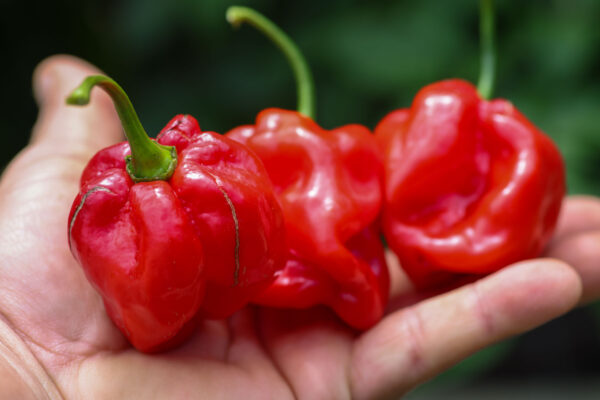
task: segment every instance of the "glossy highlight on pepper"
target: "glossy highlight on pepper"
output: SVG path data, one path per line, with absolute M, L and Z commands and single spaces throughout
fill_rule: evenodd
M 410 108 L 392 111 L 376 126 L 375 133 L 385 157 L 385 197 L 382 216 L 383 230 L 388 243 L 417 287 L 424 289 L 446 284 L 462 274 L 486 274 L 518 261 L 538 256 L 551 238 L 566 190 L 564 165 L 559 151 L 551 139 L 539 130 L 508 101 L 500 99 L 487 101 L 493 87 L 494 71 L 492 0 L 481 0 L 482 68 L 478 89 L 466 81 L 451 79 L 429 85 L 419 91 Z
M 124 91 L 109 78 L 95 75 L 89 78 L 69 97 L 69 103 L 86 104 L 92 87 L 98 84 L 112 96 L 128 140 L 102 150 L 91 159 L 82 174 L 79 193 L 73 204 L 69 218 L 68 232 L 71 249 L 92 284 L 101 294 L 107 313 L 132 344 L 141 351 L 152 352 L 163 350 L 178 344 L 190 334 L 200 318 L 225 318 L 243 306 L 273 281 L 275 272 L 282 268 L 285 260 L 285 233 L 281 210 L 261 161 L 243 145 L 212 132 L 202 132 L 195 119 L 188 115 L 176 115 L 159 134 L 156 141 L 148 139 Z
M 329 306 L 347 324 L 358 329 L 367 329 L 381 319 L 388 299 L 389 277 L 376 222 L 382 202 L 382 158 L 374 137 L 366 127 L 354 124 L 325 131 L 313 121 L 314 102 L 310 71 L 296 46 L 287 38 L 282 41 L 283 32 L 269 21 L 267 29 L 262 28 L 265 17 L 256 18 L 257 12 L 241 7 L 228 10 L 228 20 L 233 23 L 250 22 L 278 44 L 297 73 L 298 87 L 310 86 L 311 90 L 299 91 L 298 112 L 272 108 L 259 112 L 255 124 L 235 128 L 225 135 L 246 145 L 256 153 L 263 162 L 275 189 L 276 196 L 282 208 L 288 237 L 287 260 L 285 267 L 276 273 L 276 280 L 253 301 L 258 304 L 282 308 L 306 308 L 321 304 Z M 302 81 L 304 75 L 310 77 L 307 81 Z

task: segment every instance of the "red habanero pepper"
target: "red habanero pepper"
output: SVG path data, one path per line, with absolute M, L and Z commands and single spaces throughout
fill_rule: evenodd
M 71 209 L 68 231 L 71 249 L 92 284 L 101 294 L 108 314 L 134 347 L 145 352 L 159 351 L 175 345 L 191 333 L 198 317 L 223 318 L 245 305 L 254 295 L 273 281 L 275 272 L 282 267 L 285 260 L 285 236 L 281 210 L 261 161 L 243 145 L 213 132 L 202 132 L 194 117 L 179 114 L 162 130 L 156 141 L 149 139 L 125 93 L 112 79 L 101 76 L 90 76 L 68 98 L 68 104 L 88 104 L 91 90 L 97 84 L 113 98 L 128 140 L 102 150 L 91 159 L 81 176 L 80 189 Z
M 565 193 L 565 174 L 562 158 L 554 143 L 504 99 L 488 101 L 480 97 L 475 86 L 462 80 L 453 79 L 428 85 L 417 94 L 411 107 L 391 112 L 376 127 L 375 134 L 385 152 L 385 196 L 382 219 L 385 237 L 416 286 L 423 289 L 445 284 L 456 274 L 486 274 L 518 261 L 538 256 L 552 235 Z M 491 50 L 491 3 L 484 1 L 482 10 L 484 39 L 488 40 L 485 47 L 480 92 L 489 97 L 493 80 Z
M 367 329 L 382 317 L 389 293 L 389 277 L 383 249 L 375 223 L 380 210 L 382 198 L 382 159 L 374 137 L 367 128 L 359 125 L 348 125 L 329 131 L 320 128 L 308 115 L 313 115 L 312 78 L 305 62 L 295 45 L 273 24 L 255 11 L 240 7 L 231 7 L 226 15 L 233 24 L 248 22 L 264 32 L 282 48 L 294 69 L 299 89 L 299 112 L 270 108 L 257 115 L 256 124 L 233 129 L 226 135 L 245 144 L 255 152 L 264 163 L 283 211 L 288 241 L 288 258 L 284 270 L 276 272 L 277 280 L 253 301 L 262 305 L 286 308 L 306 308 L 319 304 L 330 306 L 348 325 L 358 329 Z

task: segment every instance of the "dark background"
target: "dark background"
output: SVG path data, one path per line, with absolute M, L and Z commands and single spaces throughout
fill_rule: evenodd
M 296 96 L 292 74 L 281 54 L 267 40 L 249 26 L 234 32 L 224 19 L 226 7 L 233 4 L 250 5 L 276 21 L 301 47 L 313 70 L 317 88 L 317 121 L 326 128 L 357 122 L 373 128 L 379 119 L 395 108 L 408 106 L 417 90 L 430 82 L 455 76 L 476 82 L 478 74 L 478 4 L 477 0 L 363 1 L 354 0 L 256 1 L 199 0 L 165 1 L 160 0 L 26 1 L 0 0 L 0 36 L 2 89 L 0 165 L 5 165 L 26 143 L 37 112 L 31 92 L 31 74 L 36 64 L 53 53 L 70 53 L 86 59 L 114 78 L 127 90 L 148 132 L 154 134 L 176 113 L 189 113 L 197 117 L 203 129 L 223 132 L 239 124 L 251 122 L 259 110 L 271 106 L 294 109 Z M 558 143 L 566 160 L 569 192 L 600 195 L 600 0 L 497 0 L 498 69 L 495 96 L 507 98 Z M 600 398 L 600 305 L 596 304 L 577 310 L 537 330 L 483 351 L 413 393 L 410 398 L 540 398 Z

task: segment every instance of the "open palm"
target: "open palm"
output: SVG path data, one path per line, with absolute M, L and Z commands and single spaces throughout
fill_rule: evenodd
M 121 128 L 109 97 L 96 90 L 91 105 L 84 109 L 64 106 L 65 96 L 87 75 L 99 72 L 78 59 L 62 56 L 47 59 L 36 71 L 34 85 L 41 112 L 29 146 L 7 167 L 0 183 L 0 281 L 0 362 L 7 359 L 0 382 L 17 382 L 33 398 L 185 398 L 276 398 L 336 399 L 397 397 L 475 351 L 508 336 L 528 330 L 571 309 L 580 299 L 582 286 L 577 272 L 558 260 L 540 259 L 516 264 L 486 278 L 434 297 L 418 300 L 390 255 L 393 300 L 386 318 L 364 334 L 348 329 L 326 309 L 295 311 L 247 307 L 226 321 L 204 321 L 190 340 L 177 349 L 154 356 L 134 351 L 106 315 L 100 297 L 92 288 L 69 251 L 66 230 L 68 210 L 78 189 L 78 177 L 90 157 L 100 148 L 121 140 Z M 564 223 L 564 231 L 573 236 L 579 228 Z M 557 252 L 568 253 L 562 242 L 556 243 Z

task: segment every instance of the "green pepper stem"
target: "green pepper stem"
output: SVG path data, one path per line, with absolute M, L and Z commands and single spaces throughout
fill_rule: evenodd
M 126 157 L 126 165 L 128 173 L 135 182 L 161 180 L 167 180 L 172 175 L 177 164 L 177 154 L 174 147 L 160 145 L 149 138 L 140 121 L 130 100 L 124 90 L 113 79 L 100 75 L 93 75 L 86 78 L 68 97 L 66 103 L 72 105 L 88 105 L 92 88 L 97 85 L 103 89 L 111 98 L 122 124 L 123 128 L 131 149 L 131 155 Z
M 306 61 L 297 46 L 284 32 L 265 16 L 250 8 L 238 6 L 232 6 L 227 9 L 226 16 L 227 21 L 235 27 L 237 27 L 244 23 L 248 23 L 260 31 L 279 47 L 287 59 L 294 73 L 297 87 L 297 111 L 313 119 L 316 117 L 315 106 L 315 101 L 313 77 Z
M 478 85 L 478 93 L 485 99 L 490 99 L 493 92 L 495 80 L 496 54 L 494 40 L 494 13 L 493 0 L 480 0 L 480 38 L 481 50 L 480 73 Z

